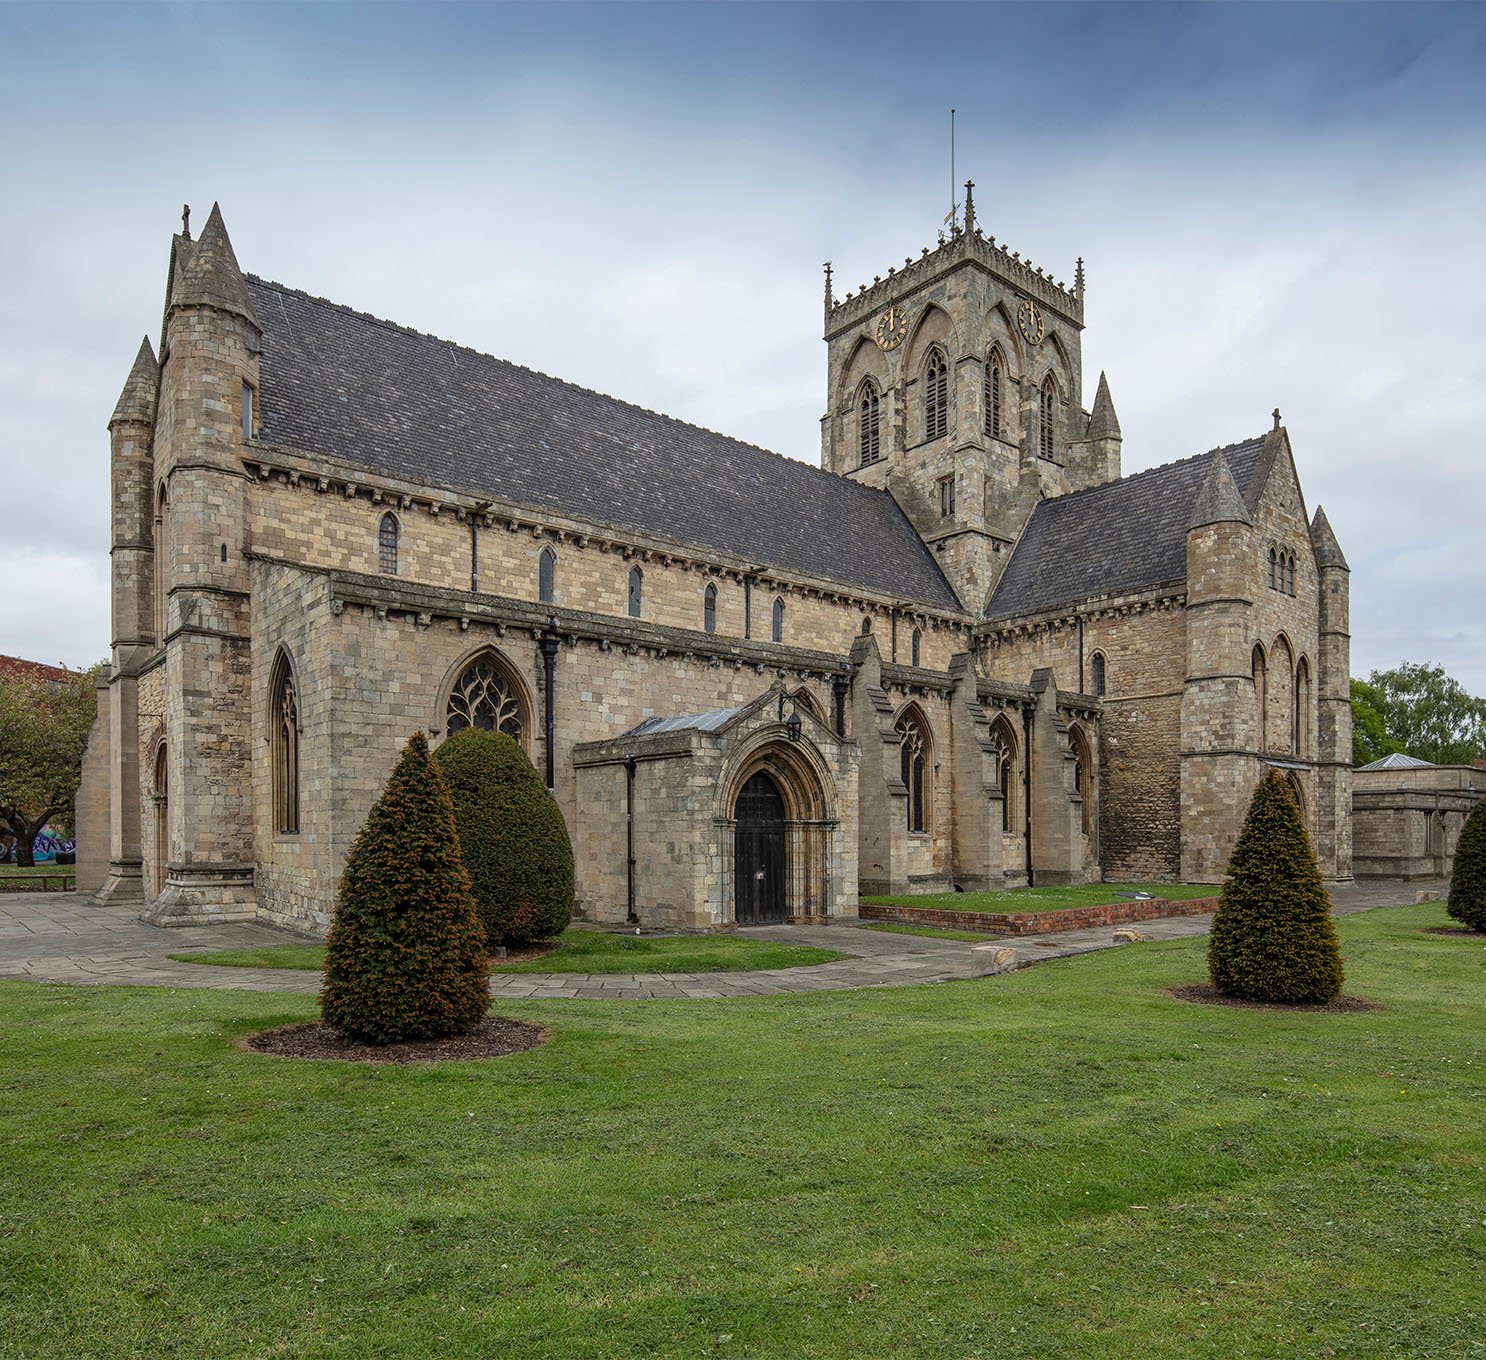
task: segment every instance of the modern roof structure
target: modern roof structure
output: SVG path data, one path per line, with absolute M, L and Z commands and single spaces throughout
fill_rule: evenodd
M 248 274 L 247 300 L 262 330 L 260 439 L 388 474 L 594 522 L 628 528 L 828 581 L 956 612 L 962 607 L 933 556 L 891 495 L 774 453 Z
M 1357 768 L 1364 771 L 1424 768 L 1433 768 L 1432 763 L 1403 753 L 1394 753 Z

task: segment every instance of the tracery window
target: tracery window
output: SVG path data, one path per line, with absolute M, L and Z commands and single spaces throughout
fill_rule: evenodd
M 631 567 L 628 579 L 628 616 L 637 618 L 641 617 L 642 609 L 643 574 L 639 566 Z
M 487 653 L 475 657 L 463 670 L 451 690 L 447 713 L 447 730 L 449 734 L 471 728 L 503 732 L 519 742 L 523 739 L 520 699 L 513 685 L 495 657 Z
M 300 804 L 299 789 L 299 719 L 294 675 L 286 659 L 281 654 L 277 659 L 270 687 L 270 736 L 273 779 L 273 812 L 275 833 L 281 835 L 297 834 L 299 830 Z
M 545 603 L 555 602 L 555 582 L 556 554 L 550 547 L 544 547 L 539 556 L 539 601 Z
M 785 605 L 782 597 L 776 597 L 773 602 L 771 624 L 771 640 L 777 643 L 782 642 L 784 625 Z
M 929 752 L 927 736 L 920 718 L 915 710 L 909 710 L 899 717 L 895 726 L 900 742 L 901 776 L 908 793 L 906 810 L 907 828 L 910 833 L 924 833 L 927 828 L 927 807 L 929 795 Z
M 1050 373 L 1042 384 L 1040 395 L 1039 436 L 1039 455 L 1046 459 L 1053 459 L 1055 454 L 1054 426 L 1055 414 L 1055 384 Z
M 384 514 L 380 522 L 378 538 L 379 568 L 383 574 L 398 574 L 398 553 L 399 527 L 395 515 L 389 511 Z
M 704 630 L 709 633 L 714 633 L 716 629 L 716 619 L 717 589 L 715 584 L 709 582 L 704 591 Z
M 994 436 L 1001 436 L 1002 364 L 1000 352 L 994 349 L 985 364 L 983 401 L 985 433 Z
M 880 456 L 880 398 L 874 385 L 869 380 L 862 389 L 859 411 L 859 429 L 860 461 L 863 466 L 877 461 Z
M 1015 791 L 1015 772 L 1016 752 L 1015 739 L 1006 720 L 1003 716 L 994 724 L 993 735 L 997 749 L 997 781 L 1001 797 L 1001 828 L 1004 833 L 1010 833 L 1013 826 L 1013 802 Z
M 927 362 L 925 376 L 925 439 L 933 439 L 946 435 L 948 424 L 947 376 L 947 362 L 942 352 L 936 348 L 931 351 Z
M 1106 694 L 1106 658 L 1102 652 L 1094 652 L 1092 659 L 1093 693 L 1100 698 Z
M 1070 748 L 1075 758 L 1074 775 L 1074 790 L 1082 799 L 1081 816 L 1083 834 L 1092 834 L 1094 802 L 1090 751 L 1081 731 L 1075 728 L 1070 737 Z

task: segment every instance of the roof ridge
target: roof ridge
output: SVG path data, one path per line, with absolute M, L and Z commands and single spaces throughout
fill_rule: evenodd
M 815 464 L 660 411 L 645 407 L 636 402 L 591 388 L 470 346 L 381 317 L 306 291 L 250 273 L 244 276 L 255 283 L 318 303 L 395 332 L 438 343 L 495 363 L 502 364 L 578 392 L 605 400 L 660 420 L 747 448 L 865 492 L 894 499 L 885 488 L 876 488 L 839 475 Z
M 1066 493 L 1060 496 L 1045 498 L 1039 505 L 1061 504 L 1077 498 L 1130 485 L 1154 474 L 1191 464 L 1217 454 L 1227 455 L 1234 450 L 1247 446 L 1262 445 L 1264 436 L 1256 436 L 1211 449 L 1123 476 L 1112 481 Z

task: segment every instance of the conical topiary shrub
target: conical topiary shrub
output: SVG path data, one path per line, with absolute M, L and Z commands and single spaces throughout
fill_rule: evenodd
M 1448 915 L 1474 930 L 1486 932 L 1486 799 L 1481 799 L 1471 810 L 1458 836 L 1447 906 Z
M 1340 992 L 1343 970 L 1327 894 L 1293 794 L 1281 773 L 1272 770 L 1258 785 L 1233 852 L 1211 931 L 1208 954 L 1212 982 L 1221 992 L 1250 1001 L 1286 1003 L 1326 1003 Z
M 489 1002 L 486 953 L 468 876 L 461 860 L 449 796 L 421 732 L 413 734 L 350 851 L 326 945 L 321 1010 L 324 1021 L 357 1041 L 378 1044 L 446 1036 L 470 1030 L 485 1015 Z
M 562 813 L 520 746 L 505 733 L 468 728 L 449 736 L 434 756 L 450 792 L 463 858 L 473 884 L 477 908 L 490 947 L 528 944 L 557 936 L 570 922 L 574 896 L 574 866 L 571 845 Z

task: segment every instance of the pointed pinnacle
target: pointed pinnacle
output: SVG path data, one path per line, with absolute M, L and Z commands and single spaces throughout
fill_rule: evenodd
M 219 205 L 214 203 L 206 225 L 191 250 L 178 285 L 172 292 L 171 307 L 194 305 L 213 307 L 240 315 L 257 327 L 258 322 L 227 232 Z
M 130 372 L 109 422 L 110 427 L 121 422 L 153 423 L 159 376 L 159 366 L 147 335 L 142 342 Z
M 1310 526 L 1310 536 L 1318 567 L 1324 568 L 1331 567 L 1349 571 L 1349 567 L 1322 507 L 1318 505 Z
M 1089 434 L 1091 438 L 1101 438 L 1122 439 L 1121 428 L 1114 408 L 1106 375 L 1101 371 L 1094 404 L 1090 419 Z
M 1252 524 L 1252 518 L 1239 493 L 1224 455 L 1220 451 L 1215 453 L 1209 473 L 1195 504 L 1188 526 L 1189 530 L 1219 523 L 1237 523 Z

